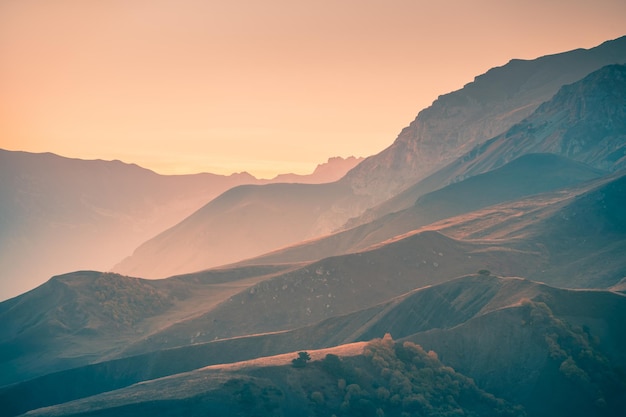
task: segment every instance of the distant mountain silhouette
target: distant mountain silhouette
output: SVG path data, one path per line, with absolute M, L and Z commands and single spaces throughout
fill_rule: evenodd
M 343 177 L 349 170 L 353 168 L 365 158 L 361 157 L 356 157 L 352 156 L 347 158 L 335 157 L 329 158 L 327 162 L 317 166 L 312 174 L 305 175 L 297 174 L 280 174 L 268 181 L 274 183 L 278 182 L 291 183 L 314 184 L 328 183 L 336 181 Z
M 54 275 L 78 269 L 108 269 L 141 243 L 177 223 L 226 190 L 241 184 L 283 181 L 283 176 L 273 180 L 258 180 L 245 172 L 228 176 L 206 174 L 164 176 L 140 167 L 116 161 L 89 161 L 66 158 L 52 154 L 38 154 L 0 150 L 0 269 L 4 275 L 0 283 L 0 300 L 31 289 Z M 314 174 L 298 176 L 303 182 L 320 183 L 341 175 L 357 163 L 357 159 L 330 158 L 327 163 L 319 165 Z

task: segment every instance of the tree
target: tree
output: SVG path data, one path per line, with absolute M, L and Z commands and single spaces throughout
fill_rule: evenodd
M 296 368 L 301 368 L 305 367 L 307 362 L 311 359 L 310 355 L 305 351 L 298 353 L 298 357 L 292 360 L 292 366 Z

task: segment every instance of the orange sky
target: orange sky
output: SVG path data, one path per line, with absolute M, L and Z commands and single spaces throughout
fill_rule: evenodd
M 0 5 L 0 148 L 36 152 L 48 151 L 71 157 L 113 159 L 133 162 L 161 173 L 213 172 L 228 173 L 245 170 L 266 178 L 281 172 L 307 173 L 330 156 L 369 156 L 390 145 L 402 128 L 439 95 L 455 90 L 489 68 L 505 64 L 510 58 L 531 58 L 581 47 L 588 48 L 626 34 L 626 0 L 545 0 L 541 1 L 483 0 L 432 1 L 408 0 L 267 0 L 261 1 L 153 0 L 1 0 Z

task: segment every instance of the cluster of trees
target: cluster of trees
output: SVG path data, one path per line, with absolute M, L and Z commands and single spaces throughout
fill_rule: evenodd
M 472 380 L 443 365 L 439 360 L 435 352 L 426 352 L 418 345 L 409 342 L 397 343 L 388 335 L 381 339 L 376 339 L 368 344 L 362 356 L 341 358 L 331 354 L 327 355 L 324 360 L 310 364 L 319 367 L 332 376 L 336 383 L 333 390 L 316 390 L 309 393 L 309 399 L 319 415 L 380 417 L 385 416 L 401 417 L 420 416 L 478 416 L 482 415 L 501 416 L 519 416 L 524 415 L 521 407 L 512 405 L 479 389 Z
M 149 284 L 139 279 L 120 276 L 112 273 L 104 273 L 90 283 L 90 290 L 101 308 L 95 311 L 110 320 L 118 327 L 131 327 L 145 318 L 162 312 L 172 305 L 172 301 L 168 295 L 159 291 Z
M 570 396 L 582 404 L 577 407 L 580 411 L 583 404 L 592 406 L 587 412 L 599 415 L 620 415 L 626 408 L 626 399 L 623 395 L 626 391 L 626 376 L 623 370 L 612 367 L 609 360 L 601 351 L 599 347 L 599 340 L 593 336 L 587 327 L 574 325 L 555 316 L 552 310 L 545 302 L 539 301 L 524 300 L 523 305 L 528 309 L 529 325 L 541 326 L 548 349 L 551 364 L 557 370 L 552 377 L 554 381 L 553 386 L 568 390 L 562 396 Z
M 485 416 L 515 417 L 540 412 L 546 404 L 538 404 L 535 408 L 532 397 L 524 403 L 524 407 L 496 397 L 479 388 L 474 381 L 442 363 L 436 353 L 411 342 L 397 342 L 388 335 L 367 344 L 362 355 L 341 358 L 330 353 L 322 360 L 313 361 L 307 352 L 300 352 L 292 361 L 292 367 L 260 368 L 254 375 L 255 380 L 233 387 L 243 414 L 260 411 L 264 415 L 286 415 L 301 414 L 313 416 L 356 417 L 419 417 Z M 544 392 L 549 397 L 554 397 L 562 406 L 560 398 L 567 393 L 555 392 L 562 389 L 569 390 L 567 394 L 577 396 L 571 400 L 581 405 L 568 415 L 621 415 L 618 411 L 626 405 L 626 399 L 618 397 L 626 391 L 625 378 L 609 366 L 609 362 L 595 347 L 596 341 L 585 328 L 573 326 L 555 317 L 545 303 L 527 300 L 523 304 L 527 310 L 527 325 L 541 326 L 539 333 L 545 335 L 551 365 L 542 370 L 542 387 L 546 384 L 553 390 Z M 262 386 L 259 381 L 274 384 Z

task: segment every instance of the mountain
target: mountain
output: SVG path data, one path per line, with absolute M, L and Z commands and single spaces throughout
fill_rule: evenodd
M 488 207 L 444 220 L 396 237 L 364 251 L 306 263 L 225 268 L 155 281 L 143 280 L 93 272 L 80 272 L 57 277 L 33 291 L 0 304 L 0 321 L 4 324 L 0 336 L 2 383 L 9 383 L 72 367 L 114 358 L 120 358 L 200 343 L 286 331 L 369 308 L 415 289 L 443 283 L 456 277 L 484 269 L 506 276 L 522 276 L 554 285 L 572 288 L 611 288 L 620 283 L 626 273 L 626 267 L 620 254 L 626 249 L 626 220 L 621 209 L 626 191 L 626 175 L 622 172 L 574 187 Z M 349 336 L 344 325 L 327 332 L 319 339 L 339 343 Z M 297 341 L 310 340 L 301 335 L 286 344 L 298 350 Z
M 0 330 L 0 385 L 71 367 L 79 366 L 111 356 L 151 334 L 179 321 L 192 318 L 251 285 L 281 271 L 290 270 L 288 266 L 269 266 L 208 272 L 164 281 L 143 280 L 93 271 L 81 271 L 55 277 L 37 288 L 0 304 L 0 321 L 4 324 Z
M 503 133 L 475 147 L 446 166 L 418 182 L 392 198 L 367 212 L 362 216 L 347 223 L 348 227 L 409 207 L 420 196 L 454 182 L 495 169 L 522 155 L 530 153 L 551 153 L 561 155 L 606 171 L 615 171 L 626 167 L 626 87 L 626 65 L 609 65 L 590 74 L 582 80 L 562 87 L 552 98 L 541 105 L 530 115 Z
M 271 357 L 260 360 L 209 368 L 150 382 L 118 391 L 55 407 L 35 411 L 29 415 L 88 415 L 95 411 L 100 415 L 136 415 L 157 412 L 161 415 L 179 415 L 181 408 L 185 409 L 187 415 L 225 414 L 242 416 L 255 415 L 279 416 L 294 415 L 407 415 L 408 411 L 425 408 L 433 415 L 444 415 L 453 411 L 465 415 L 477 415 L 481 413 L 497 416 L 523 416 L 522 407 L 515 407 L 478 388 L 471 380 L 447 367 L 415 344 L 394 344 L 393 340 L 385 339 L 365 344 L 348 345 L 337 348 L 302 353 L 314 360 L 305 366 L 295 368 L 289 363 L 296 354 Z M 394 377 L 403 381 L 402 385 L 379 375 L 384 370 L 395 371 Z M 422 374 L 410 365 L 416 363 L 421 366 Z M 381 364 L 381 358 L 390 362 Z
M 0 299 L 5 299 L 35 287 L 54 275 L 80 269 L 106 269 L 130 253 L 141 243 L 177 223 L 226 190 L 241 184 L 268 182 L 272 180 L 259 180 L 246 173 L 225 176 L 209 174 L 166 176 L 132 165 L 116 161 L 89 161 L 66 158 L 49 153 L 41 154 L 0 150 L 0 262 L 3 277 L 0 281 Z M 328 163 L 318 166 L 317 171 L 307 176 L 299 176 L 304 182 L 324 182 L 331 176 L 346 172 L 358 159 L 331 158 Z
M 298 185 L 278 188 L 245 187 L 221 197 L 218 211 L 216 202 L 212 202 L 189 219 L 140 246 L 133 255 L 114 267 L 116 272 L 147 277 L 163 277 L 231 263 L 325 235 L 340 229 L 349 219 L 359 217 L 366 210 L 399 192 L 438 168 L 443 167 L 475 146 L 510 128 L 534 112 L 541 103 L 549 99 L 566 83 L 575 81 L 608 63 L 626 62 L 626 36 L 589 50 L 578 50 L 528 61 L 515 60 L 504 66 L 487 72 L 460 90 L 441 97 L 419 115 L 388 149 L 363 161 L 337 182 L 317 187 L 314 198 L 305 200 L 312 191 Z M 421 194 L 410 191 L 411 205 L 419 195 L 445 186 L 462 175 L 469 176 L 471 172 L 447 173 L 440 170 L 418 186 Z M 347 224 L 351 227 L 369 221 L 392 211 L 386 210 Z M 238 225 L 239 219 L 245 223 L 245 233 Z M 536 149 L 528 152 L 549 152 L 553 150 Z M 303 218 L 302 224 L 294 224 L 293 219 Z M 580 116 L 589 122 L 586 112 Z M 487 172 L 485 168 L 472 174 Z M 621 97 L 618 91 L 614 101 Z M 173 254 L 165 258 L 162 253 Z
M 413 335 L 409 339 L 437 352 L 439 359 L 459 372 L 472 377 L 478 386 L 513 403 L 522 404 L 529 416 L 574 415 L 598 415 L 619 416 L 626 406 L 626 379 L 623 372 L 625 360 L 623 353 L 626 339 L 618 329 L 621 325 L 618 318 L 624 311 L 624 296 L 608 292 L 551 290 L 531 299 L 521 298 L 518 304 L 471 319 L 456 328 L 434 329 Z
M 470 128 L 503 130 L 455 154 L 442 168 L 436 159 L 427 178 L 413 169 L 410 151 L 391 177 L 360 188 L 369 159 L 335 183 L 243 185 L 229 189 L 178 224 L 141 246 L 126 264 L 138 276 L 200 267 L 202 260 L 217 255 L 235 258 L 238 251 L 253 253 L 265 245 L 289 245 L 288 240 L 323 233 L 382 198 L 377 189 L 387 182 L 390 206 L 404 198 L 404 206 L 359 226 L 231 265 L 155 280 L 94 271 L 79 271 L 56 276 L 35 289 L 0 303 L 0 400 L 3 415 L 63 416 L 124 415 L 266 415 L 405 416 L 410 415 L 621 416 L 626 408 L 626 337 L 624 333 L 626 261 L 626 170 L 624 166 L 624 66 L 607 65 L 562 88 L 511 126 L 503 127 L 495 117 L 526 94 L 536 97 L 581 57 L 605 58 L 620 39 L 589 51 L 575 51 L 545 60 L 510 63 L 442 101 L 472 96 L 458 109 Z M 484 109 L 485 121 L 474 118 L 469 102 Z M 424 142 L 425 154 L 446 151 L 446 143 L 431 147 Z M 419 115 L 417 126 L 430 117 Z
M 432 383 L 442 366 L 453 366 L 456 371 L 445 379 L 472 377 L 478 390 L 485 390 L 510 402 L 505 408 L 511 411 L 517 403 L 531 416 L 553 415 L 566 408 L 571 415 L 618 415 L 624 404 L 626 381 L 619 370 L 626 362 L 626 339 L 621 331 L 620 319 L 626 311 L 626 296 L 608 291 L 558 289 L 520 278 L 505 278 L 478 274 L 461 277 L 441 284 L 416 290 L 370 308 L 331 318 L 310 326 L 285 333 L 276 333 L 197 344 L 152 354 L 107 362 L 51 375 L 0 389 L 0 397 L 13 413 L 59 402 L 59 395 L 66 395 L 65 405 L 40 410 L 32 415 L 73 415 L 98 409 L 105 413 L 118 413 L 128 408 L 136 413 L 164 398 L 171 400 L 160 403 L 164 409 L 179 410 L 181 406 L 199 413 L 232 397 L 221 392 L 228 380 L 256 376 L 279 387 L 285 398 L 300 395 L 300 374 L 310 382 L 302 403 L 311 406 L 310 395 L 315 390 L 324 391 L 324 403 L 332 406 L 333 390 L 339 378 L 346 380 L 344 387 L 355 382 L 363 389 L 384 387 L 392 393 L 400 386 L 385 378 L 384 368 L 392 368 L 407 358 L 420 365 L 417 369 L 433 369 L 409 379 L 421 385 L 421 393 L 430 392 L 430 401 L 447 391 L 446 383 Z M 282 343 L 285 354 L 241 363 L 203 367 L 226 355 L 249 359 L 261 354 L 275 342 Z M 294 341 L 316 361 L 299 370 L 288 366 L 297 355 L 290 347 Z M 134 385 L 125 378 L 139 372 L 146 375 L 158 369 L 171 377 L 159 378 L 153 374 L 150 381 Z M 326 339 L 338 333 L 344 338 L 338 347 L 317 351 Z M 393 343 L 389 337 L 365 345 L 354 342 L 380 337 L 390 332 L 400 343 Z M 380 406 L 393 413 L 393 405 L 385 402 L 392 395 L 380 397 Z M 196 361 L 198 370 L 183 369 L 190 359 Z M 95 391 L 76 396 L 71 393 L 95 387 Z M 88 396 L 126 386 L 128 388 L 92 397 Z M 276 375 L 275 366 L 285 366 L 280 378 Z M 407 340 L 415 341 L 425 348 L 401 343 Z M 69 381 L 91 381 L 75 387 Z M 403 373 L 413 368 L 401 366 L 396 370 Z M 547 383 L 564 389 L 545 389 Z M 282 381 L 285 372 L 290 382 Z M 66 401 L 82 397 L 81 401 Z
M 356 193 L 372 196 L 375 203 L 380 203 L 470 151 L 475 146 L 502 133 L 531 114 L 544 102 L 550 99 L 562 86 L 579 80 L 588 74 L 606 65 L 626 63 L 626 36 L 602 44 L 588 50 L 580 49 L 530 60 L 515 59 L 501 67 L 494 68 L 476 78 L 462 89 L 439 97 L 431 106 L 421 111 L 413 122 L 403 130 L 392 145 L 378 154 L 368 158 L 349 173 L 344 180 L 352 185 Z
M 409 208 L 382 217 L 368 223 L 316 239 L 311 240 L 237 263 L 237 265 L 309 261 L 335 255 L 355 252 L 443 219 L 456 216 L 493 205 L 515 200 L 526 196 L 556 190 L 601 177 L 604 172 L 593 167 L 553 154 L 526 154 L 497 169 L 454 183 L 422 196 Z
M 286 246 L 305 238 L 323 234 L 325 229 L 320 230 L 319 219 L 337 210 L 334 204 L 352 196 L 349 187 L 338 183 L 322 184 L 296 184 L 280 183 L 258 186 L 240 186 L 229 190 L 213 200 L 180 223 L 139 246 L 132 255 L 113 267 L 113 271 L 123 274 L 151 278 L 162 278 L 173 275 L 200 270 L 237 261 L 243 258 L 255 256 L 276 248 Z
M 543 104 L 528 117 L 502 134 L 476 147 L 447 166 L 424 179 L 388 201 L 368 211 L 362 216 L 348 223 L 345 231 L 290 247 L 247 262 L 271 262 L 308 260 L 358 250 L 427 224 L 504 201 L 573 184 L 577 180 L 584 181 L 600 174 L 601 170 L 616 171 L 625 167 L 626 161 L 626 66 L 612 65 L 604 67 L 575 83 L 562 87 L 552 99 Z M 587 169 L 580 165 L 581 161 L 587 164 Z
M 608 288 L 618 283 L 626 273 L 626 267 L 620 254 L 626 249 L 625 218 L 620 209 L 626 190 L 626 177 L 622 172 L 582 186 L 494 206 L 445 220 L 386 241 L 365 251 L 322 259 L 255 285 L 233 296 L 227 301 L 188 321 L 177 323 L 127 348 L 126 355 L 183 345 L 192 337 L 196 342 L 291 329 L 376 304 L 415 288 L 441 283 L 454 277 L 482 269 L 491 270 L 500 275 L 521 276 L 567 288 Z M 579 222 L 572 212 L 583 216 L 587 223 Z
M 295 174 L 279 174 L 270 181 L 274 183 L 280 182 L 287 183 L 318 184 L 334 182 L 341 178 L 351 169 L 360 163 L 365 158 L 361 157 L 357 157 L 351 156 L 347 158 L 335 157 L 329 158 L 327 162 L 317 166 L 312 174 L 305 175 Z

